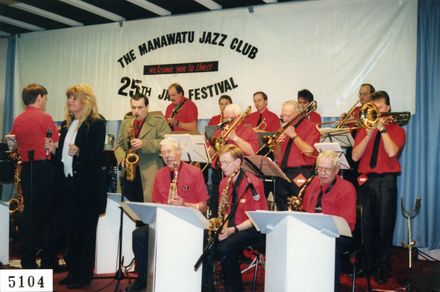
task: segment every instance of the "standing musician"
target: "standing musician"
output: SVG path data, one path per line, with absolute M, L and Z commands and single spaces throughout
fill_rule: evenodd
M 161 115 L 152 115 L 148 113 L 149 107 L 149 100 L 144 94 L 136 93 L 130 100 L 132 117 L 122 121 L 115 149 L 115 156 L 119 165 L 123 168 L 126 168 L 126 155 L 131 151 L 135 151 L 139 158 L 138 164 L 135 168 L 135 174 L 134 181 L 130 181 L 123 177 L 122 181 L 124 194 L 130 201 L 141 202 L 151 202 L 153 185 L 153 178 L 157 171 L 164 165 L 158 154 L 160 149 L 159 144 L 166 134 L 171 132 L 167 122 Z
M 222 194 L 219 200 L 219 209 L 227 210 L 222 220 L 227 220 L 218 236 L 215 251 L 215 258 L 220 260 L 224 277 L 226 291 L 243 291 L 243 286 L 239 262 L 240 254 L 247 246 L 264 240 L 264 236 L 255 229 L 245 212 L 257 210 L 267 210 L 267 204 L 264 193 L 264 187 L 262 182 L 255 176 L 240 169 L 243 162 L 243 151 L 235 145 L 226 145 L 218 152 L 220 165 L 225 177 L 220 184 L 219 190 Z M 207 257 L 204 262 L 202 284 L 203 282 L 203 291 L 214 291 L 212 276 L 212 272 L 214 268 L 214 262 Z
M 302 207 L 305 212 L 314 213 L 320 213 L 342 217 L 346 220 L 352 232 L 354 231 L 356 222 L 356 192 L 354 187 L 350 182 L 345 180 L 339 175 L 339 156 L 336 152 L 329 150 L 325 150 L 318 155 L 316 165 L 317 177 L 313 178 L 309 186 L 306 188 Z M 340 236 L 336 241 L 335 268 L 335 291 L 339 291 L 340 257 L 341 252 L 349 249 L 351 244 L 351 238 Z
M 248 115 L 244 123 L 251 124 L 255 131 L 264 131 L 273 132 L 277 131 L 280 127 L 280 120 L 276 114 L 268 110 L 267 106 L 268 104 L 268 97 L 263 91 L 259 91 L 254 93 L 253 97 L 253 101 L 256 109 L 256 111 Z
M 292 181 L 288 182 L 281 180 L 276 180 L 276 189 L 275 202 L 278 210 L 287 210 L 287 198 L 298 193 L 301 187 L 312 174 L 315 162 L 315 153 L 314 144 L 319 142 L 320 138 L 320 133 L 316 128 L 314 123 L 305 117 L 300 115 L 301 110 L 296 100 L 290 100 L 283 103 L 281 114 L 281 118 L 284 123 L 288 123 L 295 119 L 292 126 L 287 127 L 283 135 L 281 135 L 277 141 L 277 147 L 275 148 L 274 155 L 276 161 L 280 167 Z
M 172 131 L 178 131 L 197 132 L 197 127 L 198 111 L 197 107 L 194 102 L 184 97 L 184 90 L 178 83 L 174 83 L 169 86 L 168 90 L 168 94 L 170 97 L 172 103 L 168 105 L 166 110 L 165 117 L 169 124 Z
M 22 231 L 21 256 L 21 267 L 27 269 L 37 268 L 36 259 L 37 253 L 39 246 L 39 235 L 43 235 L 43 239 L 42 246 L 43 250 L 41 267 L 46 268 L 53 268 L 55 255 L 47 253 L 49 250 L 46 244 L 51 244 L 45 240 L 46 233 L 50 233 L 48 222 L 48 217 L 53 209 L 52 202 L 54 202 L 53 193 L 54 174 L 55 168 L 45 143 L 50 141 L 57 144 L 59 138 L 58 131 L 52 117 L 48 114 L 44 112 L 46 107 L 47 99 L 47 90 L 42 85 L 36 84 L 30 84 L 22 89 L 22 99 L 25 106 L 25 111 L 15 118 L 11 132 L 15 134 L 18 146 L 18 152 L 22 161 L 22 168 L 20 180 L 23 191 L 25 204 L 23 212 L 24 222 Z
M 352 155 L 353 161 L 360 161 L 358 171 L 362 175 L 358 177 L 360 198 L 364 211 L 365 243 L 367 251 L 367 264 L 370 272 L 377 268 L 375 278 L 378 283 L 386 283 L 388 276 L 393 234 L 396 217 L 397 195 L 397 176 L 402 170 L 398 159 L 404 146 L 406 137 L 404 129 L 399 125 L 386 122 L 383 116 L 377 121 L 375 129 L 360 129 L 356 136 Z M 378 91 L 372 94 L 371 99 L 380 112 L 389 112 L 391 108 L 389 95 L 384 91 Z
M 221 95 L 218 101 L 220 110 L 220 114 L 218 115 L 213 116 L 208 123 L 209 126 L 214 126 L 219 124 L 223 122 L 224 118 L 223 114 L 226 106 L 233 103 L 231 97 L 227 95 Z
M 298 91 L 297 98 L 298 103 L 302 111 L 303 110 L 314 100 L 314 97 L 312 93 L 307 89 L 303 89 L 303 90 Z M 321 122 L 321 118 L 320 114 L 315 111 L 314 111 L 309 114 L 308 119 L 311 121 L 316 124 L 320 124 Z
M 206 211 L 208 196 L 206 186 L 203 179 L 203 175 L 200 169 L 184 162 L 180 159 L 182 151 L 181 147 L 177 141 L 173 138 L 165 138 L 160 143 L 160 154 L 166 166 L 159 170 L 156 175 L 154 180 L 153 195 L 153 202 L 156 203 L 188 207 L 197 209 L 202 212 Z M 136 262 L 136 270 L 138 277 L 134 283 L 127 291 L 138 291 L 146 288 L 147 284 L 148 242 L 148 224 L 133 231 L 133 241 L 132 245 Z
M 358 95 L 359 97 L 359 101 L 361 105 L 356 107 L 355 108 L 352 113 L 352 115 L 351 115 L 353 119 L 358 119 L 361 106 L 371 101 L 371 95 L 375 92 L 375 88 L 371 84 L 367 83 L 365 83 L 360 86 Z

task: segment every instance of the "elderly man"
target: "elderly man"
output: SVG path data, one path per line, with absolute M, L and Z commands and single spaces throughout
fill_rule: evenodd
M 296 100 L 290 100 L 283 103 L 282 108 L 281 117 L 284 123 L 292 123 L 286 129 L 282 136 L 278 138 L 274 152 L 275 160 L 291 181 L 287 182 L 283 180 L 276 180 L 276 187 L 275 202 L 278 210 L 287 210 L 287 197 L 297 194 L 308 178 L 312 175 L 315 162 L 315 153 L 314 144 L 319 142 L 320 136 L 319 131 L 316 129 L 315 124 L 306 118 L 298 116 L 301 110 Z
M 302 207 L 306 212 L 313 213 L 320 213 L 342 217 L 346 220 L 351 230 L 354 230 L 356 222 L 356 192 L 353 185 L 338 175 L 339 171 L 339 156 L 336 152 L 329 150 L 321 152 L 318 156 L 316 165 L 317 177 L 313 178 L 308 187 L 306 188 Z M 350 248 L 351 238 L 342 236 L 336 239 L 335 270 L 335 291 L 339 291 L 340 257 L 340 253 Z
M 160 154 L 164 161 L 166 166 L 157 172 L 154 182 L 153 191 L 153 202 L 156 203 L 183 206 L 197 209 L 202 212 L 206 211 L 208 196 L 202 173 L 200 169 L 184 162 L 180 159 L 182 151 L 181 147 L 175 139 L 171 138 L 166 138 L 160 142 Z M 136 265 L 136 270 L 138 277 L 135 282 L 127 291 L 144 291 L 147 285 L 148 241 L 148 234 L 149 228 L 147 225 L 136 229 L 133 233 L 133 250 L 135 255 Z

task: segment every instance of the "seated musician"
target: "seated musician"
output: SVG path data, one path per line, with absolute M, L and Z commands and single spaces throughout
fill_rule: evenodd
M 160 154 L 164 161 L 166 166 L 159 170 L 155 177 L 153 189 L 153 202 L 157 203 L 188 207 L 197 209 L 202 212 L 206 211 L 208 196 L 202 173 L 200 169 L 184 162 L 180 159 L 182 151 L 181 147 L 175 139 L 171 138 L 165 138 L 160 143 Z M 132 286 L 126 290 L 133 291 L 145 290 L 147 283 L 148 242 L 148 224 L 133 231 L 132 242 L 132 246 L 136 262 L 136 270 L 138 277 Z
M 336 152 L 329 150 L 325 150 L 319 154 L 316 163 L 317 177 L 314 177 L 305 190 L 305 193 L 302 208 L 305 212 L 314 213 L 320 213 L 342 217 L 347 221 L 351 231 L 354 230 L 356 222 L 356 191 L 353 185 L 338 175 L 340 169 L 339 164 L 339 156 Z M 351 244 L 351 238 L 340 236 L 336 241 L 335 268 L 335 291 L 339 291 L 340 257 L 341 252 L 349 249 Z
M 243 285 L 241 275 L 239 259 L 242 252 L 247 246 L 264 240 L 264 236 L 255 229 L 245 212 L 256 210 L 267 210 L 267 203 L 264 194 L 264 190 L 263 183 L 256 176 L 241 169 L 241 165 L 243 161 L 243 151 L 238 147 L 234 145 L 226 145 L 218 152 L 220 165 L 225 177 L 220 184 L 219 191 L 221 195 L 219 199 L 219 216 L 222 221 L 226 220 L 224 226 L 219 234 L 217 238 L 212 239 L 217 241 L 213 250 L 216 259 L 220 260 L 224 277 L 224 281 L 225 291 L 243 291 Z M 206 258 L 203 264 L 203 291 L 214 291 L 212 276 L 214 269 L 214 263 L 210 258 Z
M 226 106 L 233 103 L 231 97 L 227 95 L 221 95 L 218 101 L 219 105 L 220 113 L 221 114 L 213 116 L 208 123 L 209 126 L 214 126 L 220 124 L 224 119 L 223 113 Z
M 314 96 L 313 95 L 309 90 L 305 89 L 302 89 L 304 90 L 298 91 L 297 100 L 301 110 L 303 110 L 314 100 Z M 316 124 L 320 124 L 321 122 L 321 118 L 320 114 L 315 111 L 313 111 L 308 115 L 307 119 L 311 121 Z
M 276 114 L 268 110 L 268 98 L 266 93 L 259 91 L 253 94 L 253 100 L 256 110 L 256 111 L 248 115 L 244 123 L 247 124 L 251 124 L 255 131 L 264 131 L 273 132 L 277 131 L 280 127 L 280 120 Z
M 316 128 L 314 123 L 309 120 L 302 115 L 297 101 L 290 100 L 283 103 L 282 108 L 281 115 L 284 125 L 291 123 L 285 130 L 283 134 L 278 138 L 274 152 L 274 156 L 277 163 L 291 181 L 290 182 L 280 179 L 276 181 L 275 203 L 278 210 L 287 210 L 287 197 L 298 194 L 299 190 L 306 181 L 314 172 L 315 154 L 314 144 L 319 142 L 320 138 L 320 133 Z

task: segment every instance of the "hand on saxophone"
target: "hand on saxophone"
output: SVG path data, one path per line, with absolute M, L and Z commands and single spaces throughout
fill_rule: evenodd
M 143 144 L 142 140 L 137 138 L 134 138 L 130 140 L 131 149 L 133 150 L 137 150 L 141 148 L 143 145 Z
M 219 233 L 218 238 L 221 241 L 227 238 L 232 234 L 235 233 L 235 228 L 233 227 L 228 227 L 224 229 Z
M 169 206 L 170 205 L 179 206 L 183 206 L 184 202 L 183 198 L 177 195 L 175 195 L 172 199 L 168 201 Z

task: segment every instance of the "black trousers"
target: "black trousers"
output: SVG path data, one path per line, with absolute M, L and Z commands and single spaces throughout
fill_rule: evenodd
M 254 228 L 238 232 L 231 235 L 223 241 L 218 241 L 214 249 L 213 248 L 214 253 L 207 257 L 203 263 L 202 287 L 203 291 L 214 291 L 213 280 L 213 273 L 215 265 L 215 259 L 220 261 L 224 278 L 224 283 L 225 291 L 230 292 L 236 292 L 243 291 L 243 286 L 239 261 L 241 252 L 248 246 L 259 242 L 264 241 L 264 236 Z
M 301 188 L 296 185 L 296 184 L 292 182 L 288 182 L 282 179 L 276 179 L 276 192 L 274 200 L 278 211 L 284 211 L 288 209 L 287 202 L 287 198 L 292 196 L 296 196 Z M 314 172 L 313 167 L 298 167 L 285 169 L 284 171 L 288 178 L 292 180 L 296 178 L 301 173 L 307 180 Z
M 136 273 L 138 274 L 138 278 L 143 278 L 147 281 L 148 257 L 148 248 L 149 232 L 149 228 L 148 224 L 143 226 L 135 229 L 132 234 L 132 248 L 134 253 L 136 264 Z
M 24 196 L 23 225 L 22 229 L 21 264 L 24 269 L 36 268 L 36 259 L 37 255 L 41 255 L 42 263 L 42 267 L 47 268 L 53 268 L 55 260 L 55 254 L 51 254 L 48 244 L 51 243 L 49 239 L 52 232 L 49 223 L 54 215 L 54 206 L 55 206 L 53 186 L 54 182 L 55 167 L 52 161 L 44 160 L 46 161 L 23 162 L 21 177 L 21 184 Z
M 377 268 L 386 269 L 389 267 L 389 257 L 391 252 L 394 228 L 396 219 L 397 197 L 397 175 L 393 173 L 378 175 L 369 175 L 366 183 L 359 188 L 359 199 L 364 211 L 364 232 L 367 261 L 371 273 Z
M 122 190 L 123 194 L 129 201 L 134 202 L 144 202 L 142 183 L 140 171 L 139 166 L 136 167 L 136 173 L 134 182 L 128 181 L 123 177 L 121 178 Z
M 212 166 L 209 166 L 207 170 L 204 171 L 204 176 L 205 182 L 208 186 L 208 190 L 209 196 L 208 206 L 210 211 L 210 219 L 218 216 L 219 189 L 219 186 L 222 179 L 222 172 L 220 168 L 212 168 Z M 211 184 L 208 184 L 209 180 L 210 178 Z

